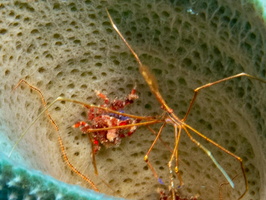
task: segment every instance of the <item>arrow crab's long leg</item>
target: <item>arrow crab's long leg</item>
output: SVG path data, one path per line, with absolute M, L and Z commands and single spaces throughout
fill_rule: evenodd
M 173 199 L 176 196 L 175 193 L 174 179 L 173 174 L 172 163 L 175 158 L 176 162 L 176 165 L 174 169 L 174 170 L 177 175 L 180 182 L 180 186 L 184 185 L 183 184 L 182 178 L 179 172 L 178 163 L 178 149 L 181 133 L 182 130 L 180 125 L 174 124 L 175 138 L 175 144 L 174 149 L 172 153 L 171 157 L 168 163 L 169 170 L 170 174 L 170 179 L 171 185 L 170 185 Z
M 161 184 L 162 182 L 157 173 L 156 172 L 156 171 L 152 165 L 149 161 L 148 157 L 153 148 L 156 143 L 159 138 L 160 140 L 160 134 L 161 134 L 164 127 L 165 127 L 166 123 L 164 122 L 162 126 L 160 128 L 157 134 L 156 133 L 156 138 L 154 140 L 152 144 L 147 152 L 144 157 L 144 161 L 146 162 L 148 166 L 151 170 L 153 174 L 158 180 Z M 149 128 L 152 132 L 154 130 L 150 128 Z
M 232 76 L 228 77 L 227 77 L 223 79 L 221 79 L 217 81 L 209 83 L 199 87 L 194 90 L 194 95 L 191 101 L 188 109 L 183 119 L 182 120 L 182 121 L 186 121 L 187 118 L 190 112 L 192 107 L 195 102 L 197 96 L 200 90 L 217 84 L 223 82 L 236 78 L 244 76 L 250 78 L 250 79 L 254 79 L 261 82 L 266 83 L 266 81 L 257 77 L 251 75 L 246 73 L 240 73 Z
M 201 137 L 205 140 L 209 142 L 229 155 L 235 158 L 240 164 L 240 165 L 244 179 L 245 183 L 245 190 L 239 198 L 238 198 L 239 200 L 242 199 L 247 192 L 248 190 L 248 183 L 244 167 L 243 161 L 241 157 L 239 157 L 223 147 L 209 138 L 204 135 L 195 129 L 188 125 L 184 123 L 183 127 L 187 134 L 190 138 L 193 138 L 190 134 L 187 129 L 189 129 Z M 234 188 L 234 184 L 232 180 L 227 174 L 223 168 L 217 163 L 217 161 L 214 161 L 211 156 L 208 155 L 211 153 L 207 153 L 208 156 L 212 159 L 214 163 L 218 168 L 224 175 L 231 186 L 233 188 Z M 201 146 L 197 144 L 197 141 L 195 142 L 192 139 L 192 141 L 198 145 L 199 146 Z M 221 167 L 218 167 L 219 165 Z M 205 151 L 203 148 L 202 149 Z M 218 166 L 216 165 L 218 164 Z

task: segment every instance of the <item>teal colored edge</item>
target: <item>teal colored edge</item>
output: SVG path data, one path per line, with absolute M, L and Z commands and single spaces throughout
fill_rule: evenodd
M 0 152 L 0 199 L 45 199 L 54 200 L 52 199 L 61 200 L 59 199 L 66 200 L 101 200 L 122 200 L 122 198 L 117 198 L 105 195 L 91 190 L 87 190 L 79 186 L 67 184 L 59 181 L 51 177 L 52 176 L 45 175 L 41 172 L 36 170 L 29 169 L 22 165 L 11 160 L 4 154 Z
M 265 23 L 266 17 L 266 0 L 252 0 L 252 2 L 256 8 L 258 13 L 262 15 L 261 17 L 262 17 Z

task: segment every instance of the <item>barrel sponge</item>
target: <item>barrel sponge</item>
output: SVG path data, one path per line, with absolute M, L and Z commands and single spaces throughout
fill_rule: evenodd
M 72 0 L 32 1 L 13 0 L 0 2 L 0 149 L 2 153 L 0 157 L 0 164 L 2 172 L 1 189 L 7 195 L 14 195 L 24 194 L 30 196 L 40 190 L 40 195 L 52 195 L 56 199 L 63 195 L 73 195 L 74 190 L 78 191 L 76 195 L 83 195 L 81 187 L 91 189 L 90 185 L 86 183 L 66 166 L 62 158 L 55 129 L 45 115 L 41 116 L 22 139 L 9 159 L 5 157 L 21 134 L 43 109 L 40 96 L 24 84 L 12 90 L 20 79 L 24 79 L 41 90 L 47 102 L 50 103 L 59 96 L 83 101 L 90 104 L 101 105 L 103 100 L 96 98 L 95 89 L 105 94 L 111 99 L 124 99 L 135 85 L 139 99 L 125 109 L 126 114 L 160 116 L 163 111 L 139 72 L 137 63 L 131 53 L 112 28 L 105 9 L 108 9 L 116 25 L 140 57 L 141 61 L 150 69 L 156 78 L 163 97 L 179 118 L 184 117 L 196 87 L 242 72 L 266 79 L 265 39 L 266 35 L 263 6 L 256 1 L 243 0 L 239 1 L 224 0 L 176 1 L 172 0 L 162 1 L 85 0 L 81 1 Z M 90 178 L 97 186 L 102 193 L 128 199 L 158 199 L 157 188 L 167 190 L 170 183 L 168 164 L 171 153 L 168 147 L 173 147 L 175 141 L 173 127 L 167 125 L 160 136 L 165 143 L 157 141 L 148 158 L 164 183 L 158 182 L 143 160 L 155 137 L 147 127 L 139 127 L 133 135 L 123 139 L 119 146 L 112 148 L 102 148 L 96 156 L 96 161 L 99 174 L 95 175 L 91 157 L 91 147 L 87 136 L 71 126 L 79 121 L 86 120 L 87 111 L 84 106 L 62 101 L 55 104 L 49 111 L 57 125 L 70 161 L 78 170 Z M 265 199 L 266 169 L 265 121 L 266 117 L 266 84 L 243 77 L 203 89 L 199 94 L 186 123 L 243 159 L 249 187 L 248 194 L 242 199 Z M 215 146 L 192 134 L 199 142 L 208 148 L 235 183 L 235 190 L 226 184 L 226 180 L 207 155 L 199 148 L 182 132 L 179 145 L 179 169 L 185 185 L 177 189 L 180 196 L 188 197 L 197 195 L 204 200 L 219 199 L 219 191 L 224 199 L 237 199 L 244 190 L 244 182 L 239 162 Z M 56 181 L 52 181 L 51 177 L 63 182 L 77 186 L 69 186 Z M 156 131 L 160 129 L 160 124 L 150 126 Z M 22 170 L 17 163 L 22 164 L 27 171 Z M 38 176 L 32 175 L 38 169 Z M 175 178 L 175 186 L 180 183 Z M 16 189 L 12 184 L 19 185 Z

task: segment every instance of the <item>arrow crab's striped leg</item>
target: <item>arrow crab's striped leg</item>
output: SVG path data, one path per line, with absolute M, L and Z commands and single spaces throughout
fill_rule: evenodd
M 58 135 L 58 140 L 61 152 L 63 159 L 70 169 L 79 176 L 92 187 L 93 190 L 98 191 L 100 191 L 99 190 L 91 179 L 86 176 L 73 166 L 73 165 L 69 160 L 64 147 L 62 139 L 59 133 L 59 129 L 57 125 L 53 119 L 52 118 L 48 111 L 48 109 L 50 106 L 50 105 L 47 107 L 46 108 L 47 104 L 43 95 L 41 91 L 36 87 L 27 82 L 27 81 L 23 79 L 18 82 L 18 83 L 14 88 L 13 90 L 15 90 L 19 85 L 23 83 L 27 85 L 32 89 L 34 90 L 40 95 L 42 103 L 45 108 L 37 117 L 29 126 L 20 136 L 19 138 L 14 145 L 9 154 L 8 157 L 10 157 L 12 153 L 18 144 L 24 136 L 28 131 L 30 127 L 32 127 L 41 115 L 45 112 L 49 120 L 53 125 Z
M 19 85 L 21 85 L 23 83 L 27 85 L 33 90 L 34 90 L 38 93 L 41 98 L 42 103 L 45 108 L 47 104 L 43 95 L 41 91 L 36 87 L 32 85 L 24 79 L 21 79 L 13 89 L 13 91 L 17 89 Z M 50 115 L 48 111 L 46 111 L 46 114 L 49 120 L 53 125 L 56 130 L 58 131 L 59 129 L 57 125 Z

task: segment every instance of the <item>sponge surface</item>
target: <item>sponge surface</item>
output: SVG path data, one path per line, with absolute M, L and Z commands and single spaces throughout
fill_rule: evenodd
M 105 8 L 109 10 L 117 26 L 140 57 L 142 61 L 155 74 L 162 94 L 168 104 L 180 118 L 184 117 L 195 88 L 200 86 L 241 72 L 245 72 L 265 79 L 265 26 L 259 12 L 252 4 L 244 2 L 238 3 L 224 0 L 178 1 L 88 1 L 13 1 L 0 4 L 0 68 L 1 81 L 0 88 L 1 129 L 6 142 L 1 142 L 2 149 L 10 150 L 10 143 L 14 144 L 19 136 L 43 109 L 40 98 L 36 92 L 23 85 L 14 91 L 12 89 L 20 79 L 24 79 L 40 89 L 48 103 L 59 96 L 81 100 L 90 104 L 101 105 L 103 101 L 96 97 L 95 90 L 105 93 L 110 99 L 125 98 L 136 83 L 139 99 L 124 112 L 137 115 L 159 115 L 163 112 L 138 71 L 137 64 L 127 48 L 111 27 Z M 96 156 L 99 176 L 95 176 L 90 154 L 91 149 L 88 137 L 72 127 L 77 121 L 86 120 L 87 109 L 82 106 L 66 102 L 58 102 L 50 109 L 50 113 L 58 125 L 69 159 L 75 167 L 92 179 L 102 192 L 130 199 L 158 199 L 157 188 L 167 189 L 170 182 L 167 164 L 171 154 L 167 147 L 158 141 L 148 158 L 164 182 L 162 186 L 153 176 L 143 159 L 155 137 L 146 127 L 140 127 L 131 137 L 123 139 L 120 146 L 101 150 Z M 202 90 L 187 120 L 188 124 L 230 151 L 243 159 L 250 189 L 244 199 L 265 199 L 265 170 L 266 160 L 265 153 L 266 85 L 247 78 L 239 78 Z M 198 195 L 200 199 L 218 199 L 220 190 L 224 199 L 237 199 L 244 190 L 244 182 L 239 162 L 216 147 L 195 136 L 197 140 L 209 149 L 236 184 L 235 189 L 231 189 L 229 185 L 219 186 L 226 180 L 207 155 L 182 132 L 179 148 L 179 166 L 185 186 L 178 189 L 179 194 L 186 197 Z M 29 168 L 40 170 L 62 181 L 91 188 L 65 166 L 61 156 L 56 132 L 44 114 L 34 125 L 19 144 L 16 150 Z M 167 126 L 162 133 L 162 139 L 172 148 L 174 144 L 174 132 L 172 126 Z M 19 159 L 19 155 L 14 153 L 13 159 Z M 160 125 L 151 127 L 158 131 Z M 103 180 L 112 188 L 106 187 Z M 176 178 L 175 186 L 179 184 Z

